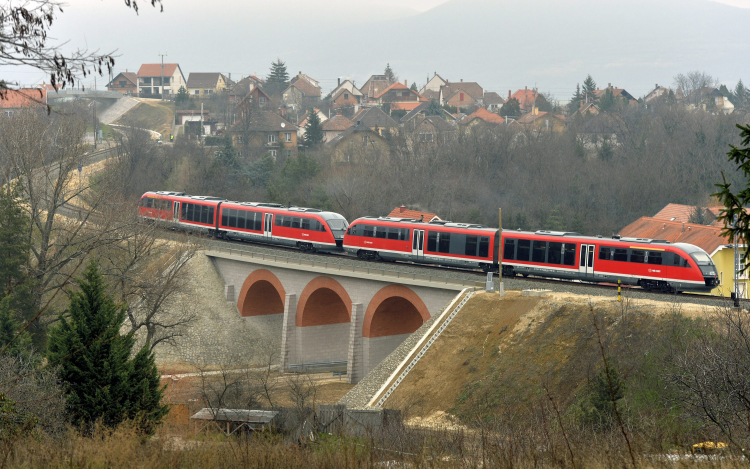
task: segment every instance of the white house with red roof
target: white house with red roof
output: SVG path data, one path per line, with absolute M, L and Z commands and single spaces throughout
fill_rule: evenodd
M 47 96 L 48 92 L 45 87 L 39 87 L 37 88 L 29 88 L 14 90 L 6 90 L 0 101 L 0 109 L 7 117 L 12 117 L 15 111 L 31 108 L 46 108 L 47 104 Z
M 163 94 L 167 96 L 176 94 L 181 86 L 187 89 L 185 77 L 178 63 L 157 63 L 155 64 L 142 64 L 137 73 L 137 81 L 138 93 L 140 97 L 147 97 L 153 94 Z

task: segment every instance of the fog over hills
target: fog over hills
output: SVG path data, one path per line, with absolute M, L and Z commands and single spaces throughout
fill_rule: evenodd
M 70 46 L 119 50 L 116 70 L 136 70 L 142 62 L 159 62 L 158 52 L 168 51 L 167 62 L 179 61 L 184 73 L 212 71 L 232 72 L 234 78 L 254 73 L 266 76 L 271 61 L 279 57 L 287 62 L 291 74 L 301 70 L 321 80 L 325 92 L 335 85 L 337 76 L 350 76 L 361 85 L 371 73 L 380 73 L 388 61 L 401 79 L 421 85 L 435 70 L 446 79 L 477 81 L 486 88 L 506 95 L 508 90 L 534 85 L 551 92 L 559 99 L 567 100 L 577 84 L 590 72 L 600 85 L 612 84 L 627 88 L 633 95 L 642 96 L 657 83 L 670 85 L 675 73 L 704 69 L 732 87 L 740 77 L 750 82 L 750 10 L 704 0 L 466 0 L 450 0 L 425 12 L 392 1 L 340 0 L 320 1 L 276 0 L 205 2 L 164 0 L 165 12 L 161 14 L 147 7 L 137 17 L 116 1 L 74 0 L 56 22 L 51 36 L 70 39 Z

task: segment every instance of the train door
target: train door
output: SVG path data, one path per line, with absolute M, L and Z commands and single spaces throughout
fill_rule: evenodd
M 594 275 L 594 262 L 596 246 L 594 245 L 590 245 L 582 244 L 580 251 L 580 259 L 579 272 L 582 278 L 593 279 Z
M 264 226 L 264 238 L 268 239 L 272 238 L 272 230 L 273 214 L 271 213 L 266 213 L 265 215 Z
M 421 230 L 416 229 L 413 230 L 412 245 L 412 254 L 420 259 L 424 257 L 424 238 L 425 230 Z
M 180 206 L 180 202 L 176 201 L 173 204 L 173 221 L 177 222 L 179 220 Z

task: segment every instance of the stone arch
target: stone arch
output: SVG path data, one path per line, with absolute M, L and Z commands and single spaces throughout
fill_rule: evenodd
M 365 314 L 363 326 L 363 337 L 369 338 L 404 334 L 414 332 L 426 321 L 430 318 L 430 313 L 421 298 L 409 288 L 401 285 L 389 285 L 378 291 L 373 297 L 369 304 Z
M 237 307 L 241 315 L 247 317 L 252 316 L 276 314 L 283 314 L 284 310 L 285 290 L 278 278 L 271 272 L 265 269 L 258 269 L 253 272 L 247 277 L 243 283 L 238 299 Z
M 352 301 L 343 286 L 335 280 L 329 277 L 317 277 L 309 282 L 300 295 L 297 307 L 296 318 L 296 326 L 303 327 L 343 323 L 351 321 Z

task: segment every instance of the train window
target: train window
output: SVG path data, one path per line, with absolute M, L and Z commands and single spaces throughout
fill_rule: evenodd
M 291 227 L 294 228 L 300 228 L 301 224 L 301 219 L 298 217 L 293 217 L 292 220 Z
M 437 252 L 437 232 L 430 231 L 428 234 L 427 251 L 433 252 Z
M 306 218 L 302 218 L 301 221 L 301 229 L 308 230 L 310 230 L 310 219 Z
M 237 210 L 235 209 L 227 209 L 228 215 L 228 221 L 227 226 L 232 227 L 236 227 L 237 225 L 237 220 L 236 218 L 237 214 Z
M 647 258 L 647 262 L 648 264 L 657 265 L 662 265 L 662 253 L 660 252 L 649 251 L 648 254 Z
M 630 258 L 630 262 L 635 263 L 644 263 L 645 261 L 645 251 L 641 250 L 632 250 L 631 253 Z
M 214 223 L 214 216 L 215 208 L 213 207 L 208 207 L 208 223 L 213 225 Z
M 517 260 L 525 261 L 529 261 L 530 255 L 530 248 L 531 244 L 530 240 L 521 239 L 518 240 L 517 253 Z
M 439 234 L 438 247 L 438 251 L 442 253 L 450 253 L 450 244 L 451 234 L 442 232 Z
M 263 214 L 259 212 L 255 212 L 255 219 L 254 224 L 256 232 L 257 231 L 262 231 L 263 229 Z
M 563 265 L 573 266 L 575 265 L 576 251 L 576 244 L 572 243 L 566 243 L 564 246 Z
M 543 241 L 533 241 L 533 245 L 532 260 L 534 262 L 545 263 L 546 259 L 547 242 Z
M 613 259 L 614 261 L 618 261 L 627 262 L 627 250 L 625 249 L 615 249 Z
M 610 260 L 611 256 L 612 255 L 614 250 L 612 248 L 606 247 L 600 247 L 599 254 L 599 259 L 604 260 Z
M 399 239 L 401 229 L 399 228 L 388 228 L 387 237 L 388 239 L 397 240 Z
M 286 215 L 283 219 L 283 227 L 291 227 L 292 225 L 292 221 L 293 217 L 287 216 Z
M 478 256 L 481 257 L 485 258 L 489 257 L 489 242 L 490 238 L 488 237 L 483 237 L 485 236 L 479 238 L 479 249 Z
M 411 230 L 407 228 L 402 228 L 401 231 L 401 237 L 400 239 L 405 241 L 409 241 L 410 239 Z
M 466 237 L 465 250 L 464 254 L 468 256 L 476 256 L 477 254 L 478 237 L 476 236 L 467 235 Z
M 145 197 L 140 200 L 140 206 L 143 207 L 149 208 L 151 203 L 152 198 Z
M 684 258 L 683 258 L 679 255 L 675 253 L 673 259 L 673 265 L 676 266 L 680 267 L 684 267 L 686 266 L 686 262 Z
M 503 251 L 503 259 L 511 260 L 515 260 L 515 246 L 516 240 L 508 238 L 505 241 Z
M 222 209 L 221 212 L 221 225 L 224 226 L 228 226 L 228 213 L 229 209 Z
M 548 257 L 547 263 L 551 264 L 560 265 L 562 262 L 562 243 L 556 242 L 549 242 Z
M 386 227 L 376 227 L 375 236 L 377 238 L 385 239 L 387 236 L 387 232 L 388 228 Z
M 365 225 L 364 228 L 364 232 L 363 236 L 366 237 L 374 237 L 375 227 L 370 225 Z
M 246 218 L 247 214 L 248 213 L 243 210 L 238 210 L 237 217 L 237 228 L 244 229 L 246 228 Z

